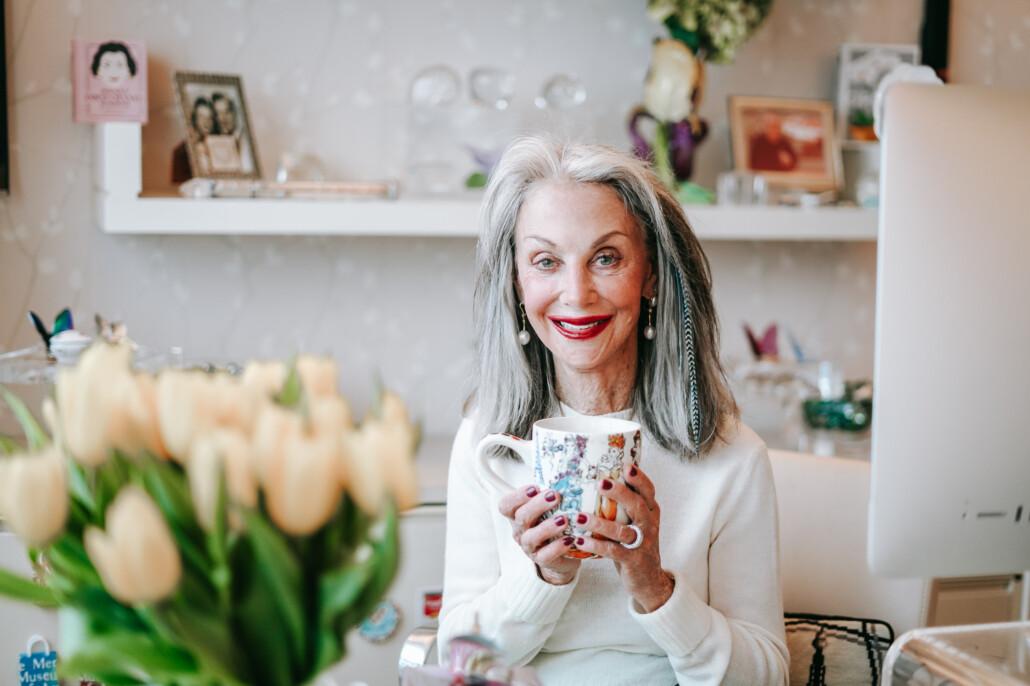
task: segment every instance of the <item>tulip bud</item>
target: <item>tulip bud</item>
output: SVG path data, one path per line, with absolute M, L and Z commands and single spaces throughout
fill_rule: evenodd
M 303 433 L 303 422 L 301 417 L 296 413 L 280 406 L 268 399 L 258 408 L 254 432 L 252 439 L 252 456 L 254 468 L 261 483 L 268 484 L 269 464 L 286 449 L 286 437 Z
M 301 380 L 301 385 L 309 398 L 319 398 L 331 396 L 337 394 L 339 370 L 337 362 L 332 357 L 322 357 L 311 355 L 300 355 L 296 361 L 296 368 Z
M 279 394 L 282 390 L 286 380 L 288 371 L 286 366 L 280 359 L 266 362 L 251 360 L 246 363 L 240 381 L 243 386 L 267 397 L 273 397 Z
M 256 413 L 263 396 L 242 384 L 240 379 L 225 373 L 209 374 L 205 380 L 210 392 L 212 425 L 240 430 L 248 435 L 252 430 Z
M 69 504 L 66 467 L 59 449 L 51 444 L 40 452 L 23 454 L 0 460 L 0 513 L 9 529 L 27 544 L 34 546 L 41 546 L 53 539 L 62 530 L 68 514 Z
M 309 405 L 309 413 L 311 429 L 314 434 L 329 433 L 337 433 L 343 430 L 353 427 L 353 420 L 349 403 L 340 394 L 314 398 Z
M 181 561 L 179 552 L 167 523 L 157 506 L 145 492 L 134 486 L 127 486 L 120 491 L 106 512 L 106 532 L 92 526 L 86 528 L 83 539 L 87 554 L 97 571 L 106 590 L 116 599 L 124 604 L 157 602 L 171 594 L 181 579 Z
M 284 436 L 283 450 L 272 455 L 267 465 L 267 479 L 264 484 L 266 501 L 271 519 L 286 533 L 299 536 L 314 533 L 330 519 L 339 503 L 341 488 L 337 476 L 341 450 L 339 436 L 325 434 L 310 436 L 297 432 Z
M 213 529 L 220 474 L 225 473 L 226 493 L 231 502 L 250 508 L 257 506 L 258 488 L 250 453 L 250 447 L 244 435 L 237 430 L 227 429 L 216 429 L 208 435 L 198 437 L 191 448 L 188 469 L 190 490 L 198 520 L 207 531 Z
M 168 458 L 169 454 L 161 436 L 158 415 L 157 390 L 157 383 L 155 377 L 148 373 L 133 374 L 139 401 L 127 408 L 134 430 L 133 442 L 153 455 L 162 458 Z
M 644 97 L 644 107 L 657 119 L 664 122 L 678 122 L 684 120 L 692 111 L 692 93 L 699 78 L 699 68 L 696 58 L 687 46 L 679 40 L 671 39 L 665 39 L 654 42 L 652 60 L 645 84 Z
M 341 455 L 341 465 L 338 469 L 343 484 L 357 505 L 367 514 L 373 517 L 379 515 L 386 489 L 386 478 L 383 465 L 379 458 L 379 445 L 380 437 L 378 429 L 372 428 L 373 424 L 367 420 L 358 430 L 342 432 L 343 449 Z
M 156 386 L 156 406 L 161 438 L 171 457 L 182 464 L 188 459 L 189 450 L 196 435 L 210 423 L 212 406 L 210 386 L 205 383 L 205 372 L 166 369 L 158 376 Z
M 97 344 L 86 348 L 75 367 L 61 369 L 57 374 L 55 392 L 62 437 L 73 458 L 86 466 L 96 466 L 105 462 L 110 447 L 117 447 L 129 434 L 129 421 L 124 410 L 132 401 L 132 383 L 129 360 L 132 350 L 126 345 Z
M 385 473 L 395 497 L 398 506 L 402 511 L 414 507 L 417 503 L 418 489 L 417 476 L 414 464 L 414 455 L 416 447 L 417 431 L 410 422 L 406 408 L 398 395 L 388 391 L 383 394 L 379 424 L 381 428 L 380 451 Z

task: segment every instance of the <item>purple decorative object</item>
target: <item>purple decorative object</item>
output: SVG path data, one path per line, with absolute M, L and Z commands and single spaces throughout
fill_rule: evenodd
M 695 131 L 690 120 L 683 120 L 668 126 L 672 129 L 669 138 L 668 149 L 670 163 L 677 181 L 683 182 L 689 180 L 693 170 L 693 156 L 695 149 L 707 136 L 708 126 L 705 120 L 698 118 L 696 122 L 697 130 Z M 636 156 L 641 159 L 652 160 L 652 145 L 644 137 L 639 128 L 642 119 L 649 120 L 657 127 L 663 125 L 642 107 L 636 107 L 631 114 L 628 127 Z

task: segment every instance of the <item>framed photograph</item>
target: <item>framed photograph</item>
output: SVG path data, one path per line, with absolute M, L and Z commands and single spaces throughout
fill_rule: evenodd
M 847 43 L 841 46 L 839 59 L 837 108 L 838 118 L 838 139 L 845 144 L 877 141 L 873 126 L 873 102 L 876 90 L 882 78 L 899 64 L 919 65 L 921 48 L 915 45 L 869 44 Z
M 175 80 L 180 114 L 186 134 L 186 146 L 191 172 L 194 177 L 246 179 L 260 179 L 260 172 L 256 150 L 251 133 L 251 128 L 241 78 L 235 75 L 175 72 Z
M 760 173 L 767 178 L 770 187 L 815 192 L 840 189 L 842 185 L 842 163 L 839 143 L 835 135 L 833 106 L 830 102 L 745 96 L 731 96 L 729 102 L 732 146 L 735 170 Z

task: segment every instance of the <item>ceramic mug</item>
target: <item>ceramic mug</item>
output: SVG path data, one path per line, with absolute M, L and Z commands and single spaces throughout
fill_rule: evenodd
M 489 434 L 477 445 L 476 456 L 481 476 L 500 494 L 508 493 L 517 486 L 508 483 L 495 472 L 491 464 L 490 447 L 500 444 L 515 451 L 526 464 L 532 465 L 535 482 L 541 490 L 553 489 L 562 495 L 559 505 L 543 516 L 548 518 L 557 512 L 564 513 L 568 525 L 563 535 L 577 537 L 590 535 L 574 525 L 575 515 L 582 511 L 624 524 L 630 523 L 623 506 L 603 496 L 600 490 L 600 482 L 605 478 L 622 482 L 622 469 L 627 464 L 639 464 L 641 445 L 640 424 L 626 420 L 603 417 L 554 417 L 534 422 L 531 440 L 524 440 L 508 434 Z M 587 558 L 592 556 L 573 547 L 565 554 L 570 557 Z

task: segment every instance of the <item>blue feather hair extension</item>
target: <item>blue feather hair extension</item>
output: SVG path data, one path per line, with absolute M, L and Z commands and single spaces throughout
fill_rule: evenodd
M 688 408 L 695 454 L 700 452 L 701 430 L 701 423 L 700 404 L 698 399 L 696 365 L 694 340 L 689 293 L 678 267 L 675 272 L 678 290 L 678 297 L 682 316 L 683 330 L 683 343 L 679 352 L 679 360 L 680 374 L 682 379 L 684 354 L 686 358 L 688 379 Z

